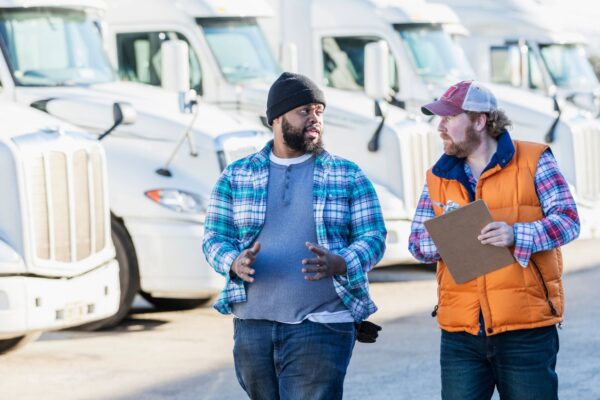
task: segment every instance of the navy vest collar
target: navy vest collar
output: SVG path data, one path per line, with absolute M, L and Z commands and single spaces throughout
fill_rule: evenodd
M 464 174 L 464 165 L 465 159 L 458 158 L 454 156 L 443 154 L 440 158 L 434 165 L 432 170 L 435 175 L 441 178 L 450 179 L 457 179 L 460 177 L 461 173 Z M 498 138 L 498 147 L 484 171 L 494 167 L 499 164 L 502 169 L 511 161 L 514 155 L 515 151 L 514 145 L 509 133 L 506 129 Z

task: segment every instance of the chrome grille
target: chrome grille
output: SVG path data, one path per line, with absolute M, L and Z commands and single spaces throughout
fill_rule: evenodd
M 440 141 L 437 133 L 431 126 L 427 125 L 424 129 L 401 135 L 402 157 L 404 191 L 407 211 L 412 214 L 416 208 L 420 196 L 422 192 L 427 170 L 436 162 L 441 153 Z
M 573 158 L 575 163 L 576 187 L 579 198 L 589 201 L 600 201 L 600 128 L 595 124 L 587 124 L 573 130 L 573 135 L 574 153 Z
M 105 188 L 103 159 L 99 148 L 92 147 L 69 152 L 57 151 L 48 151 L 30 156 L 30 160 L 24 163 L 28 169 L 27 182 L 31 200 L 31 214 L 36 257 L 40 260 L 54 261 L 67 263 L 83 260 L 104 249 L 106 245 L 106 236 L 109 222 L 105 210 Z
M 49 208 L 52 212 L 54 245 L 51 248 L 51 254 L 56 261 L 67 262 L 71 261 L 70 213 L 69 206 L 70 206 L 67 163 L 65 154 L 56 152 L 50 152 L 48 159 L 49 167 L 48 171 L 50 186 L 46 189 L 50 189 Z

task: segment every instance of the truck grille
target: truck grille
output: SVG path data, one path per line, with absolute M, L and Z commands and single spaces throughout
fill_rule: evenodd
M 31 213 L 36 257 L 41 260 L 48 260 L 68 263 L 82 260 L 100 251 L 105 248 L 109 221 L 105 213 L 105 189 L 103 179 L 104 162 L 98 147 L 93 147 L 86 149 L 79 149 L 69 153 L 53 151 L 33 155 L 29 163 L 28 187 L 31 197 Z
M 576 189 L 578 195 L 581 199 L 594 202 L 600 200 L 600 127 L 590 124 L 573 130 L 574 156 L 576 176 Z
M 424 129 L 401 135 L 403 179 L 406 207 L 407 212 L 412 215 L 417 205 L 419 199 L 422 192 L 427 170 L 433 166 L 440 156 L 441 152 L 441 144 L 437 132 L 430 125 L 425 125 Z

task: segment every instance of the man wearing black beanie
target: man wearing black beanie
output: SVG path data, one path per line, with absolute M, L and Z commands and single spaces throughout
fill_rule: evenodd
M 356 164 L 328 153 L 323 148 L 322 139 L 325 99 L 322 91 L 308 78 L 298 74 L 284 73 L 273 83 L 268 95 L 267 116 L 275 137 L 263 150 L 231 164 L 223 172 L 212 193 L 205 222 L 204 252 L 210 265 L 226 278 L 226 285 L 215 305 L 219 312 L 234 314 L 234 357 L 237 379 L 251 399 L 342 399 L 344 379 L 357 335 L 354 325 L 362 322 L 377 309 L 369 295 L 367 273 L 384 255 L 386 233 L 379 203 L 372 185 Z M 373 342 L 378 332 L 359 330 L 358 340 Z
M 267 116 L 269 125 L 272 125 L 274 119 L 290 110 L 302 105 L 313 103 L 323 104 L 324 108 L 326 104 L 323 92 L 309 79 L 303 75 L 285 72 L 273 83 L 269 91 L 267 103 Z

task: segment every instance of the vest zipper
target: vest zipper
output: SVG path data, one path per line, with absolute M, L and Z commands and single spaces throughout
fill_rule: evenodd
M 431 316 L 434 317 L 436 317 L 437 313 L 437 311 L 439 307 L 440 306 L 436 305 L 435 306 L 432 312 L 431 311 Z
M 540 269 L 539 268 L 536 262 L 531 258 L 530 260 L 532 263 L 536 272 L 539 277 L 542 284 L 543 289 L 544 289 L 546 300 L 550 308 L 552 315 L 557 316 L 558 314 L 549 296 L 549 292 Z

